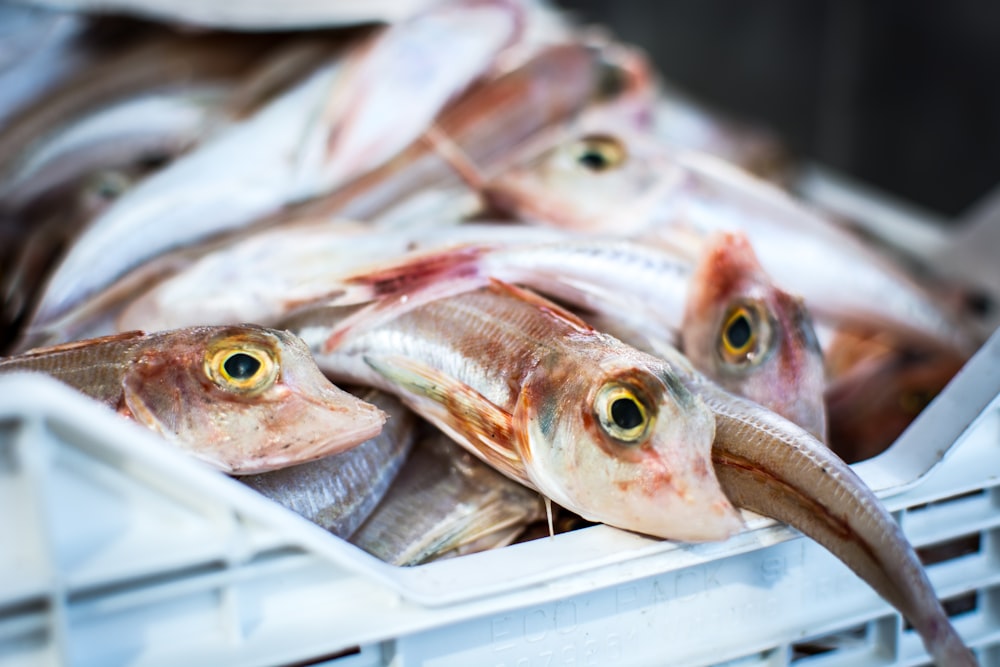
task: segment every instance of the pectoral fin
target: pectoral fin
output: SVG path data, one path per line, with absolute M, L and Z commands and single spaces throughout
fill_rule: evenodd
M 510 478 L 530 486 L 522 461 L 514 449 L 514 438 L 511 414 L 497 406 L 477 391 L 429 366 L 405 357 L 381 356 L 365 356 L 364 360 L 373 369 L 402 390 L 401 397 L 416 412 L 436 425 L 462 446 Z

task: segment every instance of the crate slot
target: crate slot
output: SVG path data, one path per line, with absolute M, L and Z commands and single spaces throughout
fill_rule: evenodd
M 801 642 L 794 643 L 791 647 L 792 654 L 791 663 L 816 656 L 847 649 L 856 649 L 864 647 L 870 640 L 870 624 L 865 623 Z
M 980 553 L 982 549 L 982 541 L 980 532 L 925 546 L 916 549 L 917 554 L 925 567 Z

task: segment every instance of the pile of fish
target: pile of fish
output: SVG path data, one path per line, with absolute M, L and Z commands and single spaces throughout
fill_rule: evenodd
M 1 371 L 47 371 L 153 430 L 194 456 L 391 563 L 411 564 L 505 545 L 534 530 L 599 522 L 673 541 L 723 540 L 742 529 L 741 508 L 788 522 L 835 553 L 907 617 L 941 665 L 976 664 L 941 607 L 919 561 L 896 523 L 848 464 L 883 450 L 982 342 L 956 294 L 884 250 L 867 244 L 782 189 L 788 157 L 770 137 L 699 111 L 664 86 L 640 51 L 532 0 L 459 0 L 407 3 L 303 3 L 305 14 L 269 6 L 129 0 L 100 4 L 160 22 L 88 12 L 87 0 L 73 0 L 74 14 L 27 5 L 0 6 L 16 38 L 0 56 L 0 313 L 3 323 Z

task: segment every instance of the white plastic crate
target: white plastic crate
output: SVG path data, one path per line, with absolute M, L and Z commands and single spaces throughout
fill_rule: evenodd
M 334 665 L 338 667 L 528 667 L 608 665 L 923 665 L 928 663 L 920 641 L 892 608 L 823 548 L 772 521 L 753 517 L 747 531 L 722 544 L 678 545 L 598 526 L 497 550 L 411 568 L 393 568 L 164 445 L 158 438 L 46 377 L 0 376 L 0 665 Z M 1000 666 L 1000 335 L 996 334 L 886 454 L 854 467 L 894 511 L 916 547 L 950 542 L 966 548 L 962 555 L 927 566 L 938 595 L 957 604 L 956 627 L 985 665 Z M 798 657 L 827 638 L 837 647 L 808 657 Z

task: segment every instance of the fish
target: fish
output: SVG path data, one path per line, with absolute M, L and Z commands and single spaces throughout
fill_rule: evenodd
M 830 551 L 902 614 L 913 625 L 936 664 L 962 666 L 979 664 L 948 618 L 919 559 L 899 525 L 864 481 L 835 452 L 802 428 L 752 401 L 733 395 L 697 371 L 677 349 L 651 341 L 657 354 L 671 363 L 684 387 L 704 400 L 716 418 L 716 429 L 712 449 L 712 461 L 722 487 L 735 506 L 787 523 Z
M 138 45 L 116 47 L 111 56 L 79 69 L 75 77 L 16 115 L 0 134 L 0 325 L 0 349 L 11 345 L 35 310 L 46 280 L 89 223 L 146 178 L 273 95 L 313 61 L 336 51 L 337 45 L 313 36 L 296 40 L 288 36 L 165 35 L 154 31 Z
M 887 255 L 874 250 L 783 190 L 713 156 L 697 152 L 670 151 L 651 133 L 607 122 L 567 129 L 559 140 L 483 184 L 483 196 L 498 210 L 524 221 L 595 232 L 609 232 L 648 241 L 659 240 L 677 245 L 700 244 L 714 231 L 742 231 L 748 236 L 764 269 L 784 291 L 802 296 L 814 317 L 867 332 L 875 328 L 969 356 L 981 343 L 964 317 L 935 298 L 933 291 L 913 273 Z
M 680 334 L 680 348 L 695 368 L 727 390 L 761 404 L 805 429 L 822 442 L 827 442 L 827 418 L 824 397 L 826 386 L 824 357 L 808 311 L 800 299 L 776 287 L 761 266 L 745 234 L 737 232 L 718 232 L 709 237 L 691 279 Z
M 825 391 L 830 419 L 830 445 L 839 456 L 850 463 L 868 459 L 887 449 L 945 387 L 964 365 L 965 361 L 962 357 L 938 351 L 907 347 L 886 339 L 857 341 L 854 336 L 841 332 L 831 343 L 831 355 L 836 363 L 835 371 Z
M 738 530 L 742 521 L 717 486 L 709 459 L 714 421 L 698 399 L 678 385 L 668 364 L 600 333 L 554 303 L 522 289 L 494 280 L 488 287 L 428 300 L 403 297 L 374 305 L 380 316 L 338 316 L 324 309 L 303 313 L 283 324 L 305 339 L 321 369 L 335 381 L 371 386 L 397 394 L 412 409 L 495 469 L 589 520 L 663 538 L 690 541 L 721 540 Z
M 417 435 L 417 418 L 395 398 L 383 392 L 371 390 L 359 395 L 363 400 L 387 414 L 387 421 L 379 434 L 348 450 L 312 461 L 268 472 L 241 476 L 236 479 L 273 501 L 291 510 L 343 539 L 350 537 L 369 516 L 382 499 L 409 455 Z
M 133 332 L 34 350 L 21 355 L 0 359 L 0 373 L 23 371 L 45 373 L 91 397 L 126 417 L 163 436 L 168 442 L 217 470 L 236 475 L 259 473 L 319 458 L 358 444 L 379 433 L 386 417 L 381 410 L 334 386 L 321 374 L 304 343 L 290 333 L 248 325 L 217 327 L 198 327 L 153 333 Z
M 529 143 L 549 128 L 567 122 L 601 96 L 601 80 L 607 76 L 608 68 L 603 66 L 599 54 L 580 42 L 557 43 L 539 49 L 518 66 L 479 81 L 434 118 L 433 128 L 387 163 L 357 178 L 328 194 L 292 206 L 293 215 L 304 217 L 333 216 L 362 220 L 372 219 L 400 201 L 432 187 L 465 186 L 477 194 L 482 174 L 497 168 L 510 158 L 513 147 Z
M 504 546 L 516 537 L 527 524 L 545 518 L 545 507 L 539 494 L 509 479 L 467 452 L 438 430 L 421 439 L 414 448 L 398 477 L 374 512 L 348 541 L 386 562 L 398 566 L 414 566 L 460 552 L 465 553 Z
M 518 38 L 517 9 L 502 0 L 470 0 L 440 5 L 405 22 L 388 27 L 355 47 L 347 57 L 327 61 L 242 122 L 232 125 L 131 189 L 91 223 L 50 276 L 30 326 L 43 327 L 133 269 L 165 252 L 239 229 L 290 204 L 333 190 L 347 180 L 376 167 L 417 138 L 441 108 L 483 74 L 499 51 Z M 405 117 L 397 113 L 400 98 L 409 101 Z M 448 48 L 442 48 L 440 34 L 449 34 Z M 371 127 L 378 118 L 385 124 Z

